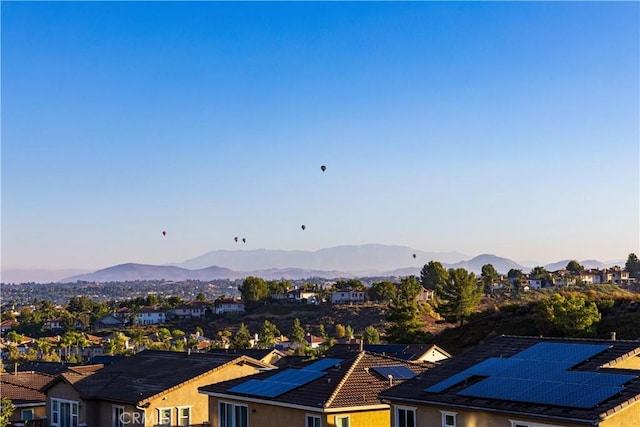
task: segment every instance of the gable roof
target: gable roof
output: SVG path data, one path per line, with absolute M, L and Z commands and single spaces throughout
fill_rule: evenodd
M 18 372 L 16 373 L 0 373 L 0 382 L 2 385 L 2 396 L 10 399 L 14 404 L 19 405 L 34 403 L 45 403 L 46 397 L 41 389 L 56 378 L 53 376 L 37 372 Z
M 640 399 L 640 371 L 629 369 L 614 369 L 615 364 L 640 354 L 640 341 L 625 341 L 499 336 L 486 343 L 445 361 L 425 374 L 405 382 L 381 393 L 380 397 L 398 402 L 409 402 L 428 405 L 487 410 L 509 414 L 515 413 L 548 419 L 580 420 L 591 423 L 607 418 L 630 403 Z M 604 397 L 582 401 L 553 394 L 555 385 L 561 385 L 570 391 L 569 397 L 584 395 L 583 385 L 570 378 L 596 372 L 600 374 L 619 374 L 614 379 L 620 383 L 617 389 L 604 389 L 612 385 L 593 385 L 594 396 Z M 537 383 L 537 390 L 520 390 L 520 395 L 505 393 L 507 383 L 515 382 L 519 375 Z M 515 374 L 502 371 L 498 374 L 491 372 L 505 368 L 507 364 L 514 364 L 522 360 L 525 371 Z M 551 360 L 555 351 L 567 351 L 569 355 L 564 362 Z M 542 354 L 542 361 L 530 356 L 536 350 L 548 350 Z M 584 356 L 580 356 L 581 349 L 588 349 Z M 490 381 L 499 386 L 489 388 Z M 556 370 L 553 365 L 558 365 L 561 369 Z M 485 389 L 481 383 L 486 380 Z M 583 345 L 576 348 L 570 345 Z
M 132 404 L 138 404 L 210 372 L 231 364 L 248 363 L 260 368 L 269 368 L 273 366 L 246 356 L 148 350 L 132 355 L 120 361 L 109 365 L 90 375 L 80 374 L 76 372 L 69 372 L 62 375 L 65 380 L 73 385 L 80 393 L 83 398 L 92 398 Z
M 330 412 L 356 407 L 363 409 L 367 407 L 382 407 L 377 394 L 391 386 L 389 378 L 373 368 L 401 366 L 416 375 L 422 373 L 430 366 L 413 364 L 391 357 L 364 351 L 344 355 L 341 359 L 322 358 L 299 365 L 300 369 L 291 368 L 274 370 L 252 376 L 250 379 L 242 378 L 213 384 L 198 388 L 202 393 L 220 397 L 234 398 L 240 400 L 260 401 L 266 404 L 285 406 L 305 407 L 310 410 Z M 307 376 L 315 379 L 302 383 L 275 396 L 257 396 L 251 389 L 254 384 L 260 388 L 262 384 L 280 384 L 279 379 L 288 376 L 296 377 L 298 373 L 305 375 L 301 372 L 317 371 Z M 393 385 L 405 380 L 395 379 Z
M 398 358 L 409 361 L 419 361 L 427 353 L 434 349 L 446 356 L 450 358 L 450 354 L 434 344 L 364 344 L 363 349 L 371 352 Z M 338 357 L 342 354 L 355 351 L 359 351 L 360 343 L 342 343 L 340 344 L 335 344 L 324 353 L 326 357 Z

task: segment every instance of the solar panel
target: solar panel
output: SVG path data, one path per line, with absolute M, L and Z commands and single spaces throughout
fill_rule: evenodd
M 331 358 L 323 358 L 313 363 L 308 366 L 302 368 L 302 370 L 324 371 L 326 369 L 334 366 L 339 364 L 343 362 L 343 359 Z
M 288 369 L 284 371 L 263 380 L 251 379 L 229 389 L 228 391 L 264 397 L 276 397 L 284 393 L 299 387 L 326 375 L 327 372 L 306 370 Z
M 426 389 L 427 392 L 441 392 L 473 376 L 488 377 L 458 392 L 457 395 L 582 408 L 591 408 L 621 391 L 622 385 L 638 377 L 631 375 L 627 375 L 567 370 L 610 347 L 606 345 L 551 343 L 539 343 L 508 358 L 489 358 Z
M 371 367 L 374 371 L 386 378 L 390 375 L 395 379 L 408 379 L 412 378 L 417 375 L 407 367 L 402 365 L 397 365 L 393 366 L 385 366 Z
M 401 353 L 406 349 L 407 345 L 397 344 L 369 344 L 364 346 L 365 350 L 377 353 Z

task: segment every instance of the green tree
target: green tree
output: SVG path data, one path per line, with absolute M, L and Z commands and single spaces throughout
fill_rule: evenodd
M 421 293 L 423 288 L 421 284 L 415 276 L 411 275 L 411 276 L 402 277 L 400 283 L 398 287 L 396 298 L 400 303 L 410 303 L 416 301 L 417 297 Z
M 292 345 L 296 350 L 296 354 L 300 355 L 304 354 L 305 349 L 306 345 L 305 335 L 305 331 L 302 327 L 298 318 L 295 318 L 290 332 L 290 341 Z
M 2 397 L 0 400 L 0 427 L 8 427 L 12 423 L 9 421 L 15 410 L 15 406 L 10 399 L 6 397 Z
M 231 340 L 230 344 L 230 348 L 237 349 L 247 349 L 251 348 L 251 336 L 249 330 L 245 324 L 242 322 L 238 330 Z
M 332 287 L 336 290 L 344 290 L 348 289 L 356 291 L 361 291 L 365 289 L 364 284 L 360 280 L 355 278 L 345 279 L 347 280 L 342 279 L 337 281 Z
M 482 266 L 481 273 L 481 278 L 483 285 L 483 290 L 485 294 L 489 295 L 493 294 L 493 285 L 499 280 L 499 275 L 493 265 L 489 263 Z
M 326 332 L 324 324 L 319 324 L 318 327 L 318 333 L 317 331 L 318 336 L 326 340 L 328 337 L 327 333 Z
M 279 295 L 287 293 L 292 287 L 290 282 L 286 280 L 277 281 L 273 280 L 267 282 L 269 296 L 270 295 L 278 294 Z
M 483 290 L 482 282 L 478 282 L 473 272 L 469 272 L 463 268 L 458 268 L 454 269 L 449 269 L 449 279 L 445 284 L 438 287 L 436 293 L 438 304 L 435 310 L 449 322 L 459 321 L 462 332 L 465 318 L 472 314 L 480 302 Z
M 345 336 L 350 339 L 353 339 L 355 335 L 355 333 L 353 328 L 351 325 L 347 325 L 345 329 Z
M 635 253 L 630 253 L 625 264 L 625 271 L 629 272 L 629 276 L 635 278 L 640 278 L 640 261 Z
M 280 336 L 281 334 L 276 325 L 265 319 L 259 332 L 258 347 L 262 349 L 267 349 L 273 347 L 275 343 L 276 338 Z
M 577 262 L 579 261 L 574 260 L 570 260 L 572 261 L 569 261 L 566 267 L 566 271 L 567 270 L 574 274 L 578 274 L 580 271 L 584 270 L 584 267 Z
M 427 264 L 423 267 L 420 273 L 420 281 L 423 287 L 430 290 L 436 290 L 438 286 L 442 285 L 447 282 L 448 278 L 448 272 L 440 262 L 432 260 Z
M 595 334 L 595 328 L 601 319 L 601 314 L 598 309 L 596 303 L 587 301 L 583 296 L 566 296 L 556 293 L 539 304 L 537 322 L 538 327 L 543 333 L 552 334 L 558 333 L 562 336 L 567 337 L 592 336 Z
M 372 326 L 370 325 L 365 328 L 363 335 L 363 340 L 364 344 L 379 344 L 380 342 L 380 337 L 379 332 Z
M 397 287 L 393 282 L 389 281 L 384 281 L 380 282 L 376 282 L 372 284 L 368 291 L 368 296 L 371 301 L 382 302 L 387 302 L 391 301 L 396 298 L 397 294 Z
M 207 300 L 204 294 L 200 292 L 200 293 L 197 294 L 196 299 L 197 301 L 206 302 Z
M 82 295 L 84 296 L 77 296 L 71 297 L 67 306 L 68 311 L 75 314 L 88 311 L 93 311 L 95 304 L 89 297 Z
M 267 284 L 264 279 L 252 276 L 247 276 L 244 280 L 241 286 L 237 287 L 241 294 L 242 301 L 247 309 L 254 307 L 259 303 L 269 297 L 269 289 Z

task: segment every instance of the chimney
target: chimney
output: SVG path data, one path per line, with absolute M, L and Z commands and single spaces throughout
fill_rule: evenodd
M 616 340 L 616 333 L 617 332 L 613 331 L 611 333 L 611 340 L 614 341 Z
M 362 351 L 364 350 L 363 345 L 364 347 L 363 339 L 360 339 L 359 342 L 359 350 Z
M 390 374 L 387 376 L 389 380 L 389 386 L 392 386 L 393 384 L 393 376 Z

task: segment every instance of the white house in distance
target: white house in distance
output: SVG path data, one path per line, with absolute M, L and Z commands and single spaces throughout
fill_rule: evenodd
M 166 321 L 166 316 L 165 312 L 159 309 L 152 307 L 142 307 L 136 314 L 134 318 L 134 325 L 143 325 L 164 324 Z
M 346 289 L 343 290 L 332 292 L 331 301 L 334 304 L 363 304 L 366 299 L 366 291 L 358 291 Z
M 219 298 L 214 301 L 214 309 L 213 307 L 214 314 L 237 313 L 244 313 L 245 309 L 244 305 L 240 299 L 228 298 Z

